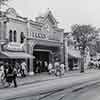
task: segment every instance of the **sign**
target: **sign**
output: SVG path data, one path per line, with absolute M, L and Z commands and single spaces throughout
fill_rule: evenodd
M 24 44 L 17 43 L 11 42 L 12 43 L 8 43 L 8 44 L 4 46 L 4 49 L 10 51 L 24 51 Z
M 37 33 L 33 32 L 31 33 L 32 35 L 32 37 L 42 39 L 47 39 L 47 35 L 42 33 L 39 33 L 35 32 Z

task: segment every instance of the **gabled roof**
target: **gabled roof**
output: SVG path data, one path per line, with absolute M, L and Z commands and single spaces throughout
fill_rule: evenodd
M 57 25 L 58 23 L 54 17 L 51 11 L 48 9 L 45 13 L 40 15 L 41 16 L 36 17 L 36 21 L 41 23 L 45 23 L 43 22 L 47 19 L 49 19 L 49 20 L 53 25 Z

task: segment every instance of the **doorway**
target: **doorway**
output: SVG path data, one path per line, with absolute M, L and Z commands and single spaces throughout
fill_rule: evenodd
M 34 51 L 33 54 L 34 55 L 36 59 L 34 61 L 34 72 L 39 72 L 37 73 L 46 72 L 48 71 L 47 68 L 44 63 L 46 61 L 49 65 L 49 54 L 50 56 L 49 52 L 45 51 Z

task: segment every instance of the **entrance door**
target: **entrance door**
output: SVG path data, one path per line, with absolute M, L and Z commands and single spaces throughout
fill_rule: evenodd
M 41 51 L 34 51 L 34 53 L 33 53 L 36 58 L 36 62 L 39 61 L 41 61 L 42 64 L 38 67 L 42 69 L 41 70 L 40 72 L 46 72 L 47 70 L 47 68 L 45 68 L 44 63 L 45 60 L 48 64 L 49 62 L 49 52 Z M 36 70 L 37 65 L 35 64 L 34 63 L 35 67 L 34 65 L 35 69 Z

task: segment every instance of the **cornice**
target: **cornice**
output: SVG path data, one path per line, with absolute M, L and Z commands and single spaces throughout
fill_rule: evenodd
M 9 22 L 11 20 L 12 20 L 18 23 L 18 22 L 21 23 L 27 23 L 27 20 L 21 20 L 17 18 L 7 17 Z

